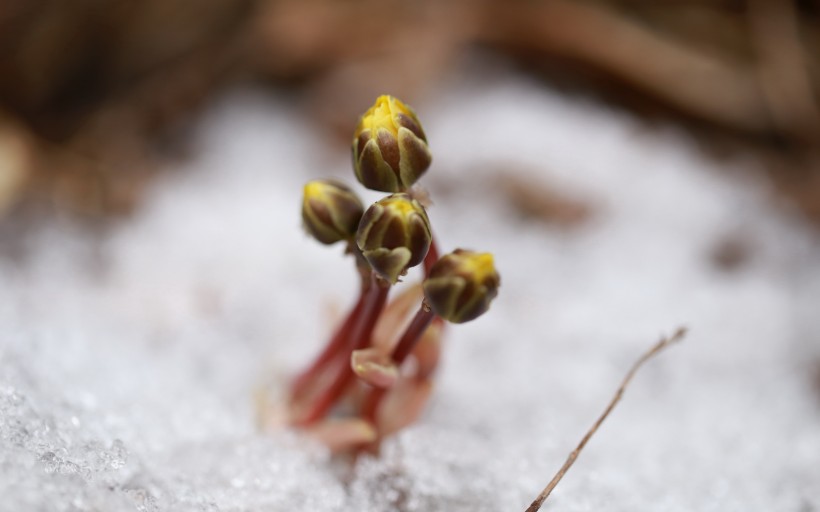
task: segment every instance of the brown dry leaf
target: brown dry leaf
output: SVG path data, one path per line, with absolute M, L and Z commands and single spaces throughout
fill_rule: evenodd
M 27 181 L 31 176 L 33 164 L 33 147 L 29 136 L 19 127 L 0 116 L 0 220 L 15 202 L 19 200 Z
M 757 86 L 753 69 L 741 62 L 729 62 L 697 50 L 638 22 L 612 6 L 601 3 L 555 0 L 550 2 L 521 2 L 487 3 L 487 23 L 480 35 L 487 42 L 511 49 L 523 55 L 537 55 L 541 61 L 571 62 L 594 71 L 595 75 L 609 77 L 599 81 L 599 88 L 611 89 L 619 82 L 639 95 L 652 97 L 679 111 L 684 111 L 690 116 L 735 129 L 763 132 L 770 130 L 772 126 L 766 111 L 763 95 Z M 583 71 L 568 69 L 569 74 L 584 75 Z
M 562 192 L 555 187 L 545 185 L 534 182 L 532 178 L 513 173 L 504 173 L 498 181 L 498 190 L 502 191 L 510 206 L 523 217 L 563 228 L 574 228 L 588 220 L 593 211 L 592 206 L 588 203 Z

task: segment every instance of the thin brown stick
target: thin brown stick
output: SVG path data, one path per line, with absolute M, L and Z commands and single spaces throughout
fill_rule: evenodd
M 686 328 L 680 326 L 671 337 L 664 337 L 638 359 L 626 375 L 617 391 L 604 411 L 584 436 L 576 448 L 571 453 L 563 465 L 544 489 L 528 508 L 525 512 L 537 512 L 548 497 L 575 461 L 587 443 L 605 420 L 620 400 L 626 388 L 636 373 L 644 363 L 668 346 L 682 339 L 686 333 Z

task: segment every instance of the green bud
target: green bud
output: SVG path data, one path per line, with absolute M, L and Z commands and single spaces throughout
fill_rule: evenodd
M 360 119 L 354 134 L 353 143 L 353 158 L 355 174 L 360 182 L 369 189 L 387 192 L 401 192 L 410 188 L 428 168 L 431 162 L 431 157 L 426 138 L 420 123 L 412 109 L 394 97 L 384 95 L 377 98 L 375 103 Z
M 338 241 L 352 239 L 363 213 L 363 205 L 355 193 L 345 185 L 332 180 L 315 180 L 305 184 L 304 189 L 302 207 L 302 216 L 305 228 L 314 237 L 323 244 L 332 244 Z
M 427 278 L 423 284 L 426 301 L 437 315 L 453 323 L 463 323 L 477 318 L 488 310 L 491 302 L 497 295 L 500 278 L 495 268 L 492 254 L 475 252 L 461 249 L 455 251 L 442 257 L 433 265 Z
M 356 237 L 357 244 L 365 258 L 379 275 L 392 284 L 410 268 L 417 265 L 423 261 L 430 247 L 432 238 L 429 221 L 424 208 L 407 194 L 399 193 L 387 197 L 371 205 L 364 214 L 359 225 Z

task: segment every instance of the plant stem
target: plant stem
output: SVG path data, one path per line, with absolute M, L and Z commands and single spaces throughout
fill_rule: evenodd
M 373 330 L 377 320 L 384 307 L 390 287 L 387 283 L 373 275 L 371 284 L 366 291 L 361 313 L 354 323 L 349 340 L 353 344 L 350 351 L 366 348 L 370 343 Z M 299 424 L 306 425 L 323 418 L 353 381 L 355 375 L 348 362 L 344 361 L 339 366 L 336 374 L 329 387 L 317 398 L 312 407 Z M 348 357 L 349 352 L 345 352 Z
M 362 312 L 367 294 L 368 286 L 363 281 L 358 300 L 355 305 L 322 352 L 309 367 L 299 374 L 293 382 L 291 390 L 292 401 L 302 395 L 321 372 L 325 370 L 331 361 L 338 358 L 342 358 L 346 356 L 344 349 L 347 345 L 353 327 Z
M 398 368 L 412 352 L 427 328 L 435 317 L 435 313 L 429 308 L 426 303 L 422 303 L 422 305 L 398 342 L 391 355 L 392 361 Z M 375 422 L 377 410 L 386 392 L 385 388 L 375 388 L 370 391 L 365 400 L 362 407 L 362 415 L 367 421 Z
M 687 330 L 681 327 L 670 337 L 664 337 L 638 359 L 626 375 L 618 389 L 606 408 L 581 440 L 577 447 L 571 453 L 565 462 L 545 488 L 527 509 L 525 512 L 537 512 L 548 497 L 575 461 L 587 443 L 606 419 L 620 400 L 626 388 L 636 373 L 644 363 L 669 345 L 682 339 Z
M 417 344 L 426 329 L 435 316 L 428 306 L 423 302 L 421 307 L 395 347 L 391 356 L 392 361 L 399 367 Z M 366 420 L 375 423 L 378 410 L 387 390 L 380 388 L 373 388 L 366 396 L 362 405 L 362 417 Z M 439 253 L 435 237 L 431 237 L 431 246 L 423 262 L 425 277 L 429 276 L 432 266 L 439 260 Z
M 433 265 L 438 261 L 439 257 L 439 253 L 435 238 L 431 236 L 431 244 L 427 254 L 423 262 L 425 277 L 428 276 Z
M 426 303 L 422 303 L 422 305 L 398 342 L 392 353 L 391 358 L 396 365 L 400 366 L 413 350 L 423 334 L 435 316 L 435 314 Z
M 349 353 L 353 348 L 351 339 L 351 332 L 361 316 L 368 292 L 373 282 L 372 271 L 353 240 L 348 242 L 347 253 L 354 257 L 356 269 L 360 277 L 360 287 L 359 296 L 354 307 L 348 314 L 320 355 L 313 362 L 308 368 L 304 370 L 295 378 L 291 387 L 290 399 L 293 404 L 304 396 L 316 382 L 320 381 L 323 373 L 329 371 L 329 367 L 345 364 L 349 357 Z

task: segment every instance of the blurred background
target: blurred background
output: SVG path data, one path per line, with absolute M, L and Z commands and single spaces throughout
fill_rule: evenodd
M 346 148 L 353 121 L 377 94 L 387 91 L 416 105 L 470 61 L 503 60 L 551 88 L 600 99 L 648 119 L 681 124 L 715 157 L 746 155 L 763 163 L 772 180 L 774 199 L 793 205 L 814 222 L 820 221 L 820 3 L 815 0 L 680 0 L 492 1 L 466 0 L 405 2 L 397 0 L 175 0 L 109 1 L 3 0 L 0 4 L 0 243 L 8 251 L 18 233 L 53 215 L 68 215 L 96 225 L 110 217 L 127 215 L 139 207 L 145 187 L 168 162 L 186 156 L 186 135 L 200 112 L 225 90 L 249 83 L 289 97 L 326 138 L 328 144 Z
M 692 327 L 688 341 L 651 363 L 559 489 L 562 510 L 820 511 L 820 233 L 820 0 L 0 0 L 0 493 L 8 510 L 283 510 L 492 512 L 525 509 L 601 408 L 630 363 L 665 329 Z M 306 180 L 335 174 L 351 184 L 349 148 L 355 121 L 379 94 L 393 94 L 416 108 L 430 141 L 434 163 L 422 182 L 435 201 L 429 216 L 445 251 L 460 245 L 495 253 L 504 284 L 490 315 L 448 332 L 445 362 L 427 416 L 387 445 L 381 459 L 362 459 L 352 479 L 341 479 L 326 457 L 282 432 L 262 432 L 254 422 L 258 389 L 281 393 L 291 375 L 317 351 L 356 285 L 348 261 L 313 244 L 299 229 L 299 190 Z

